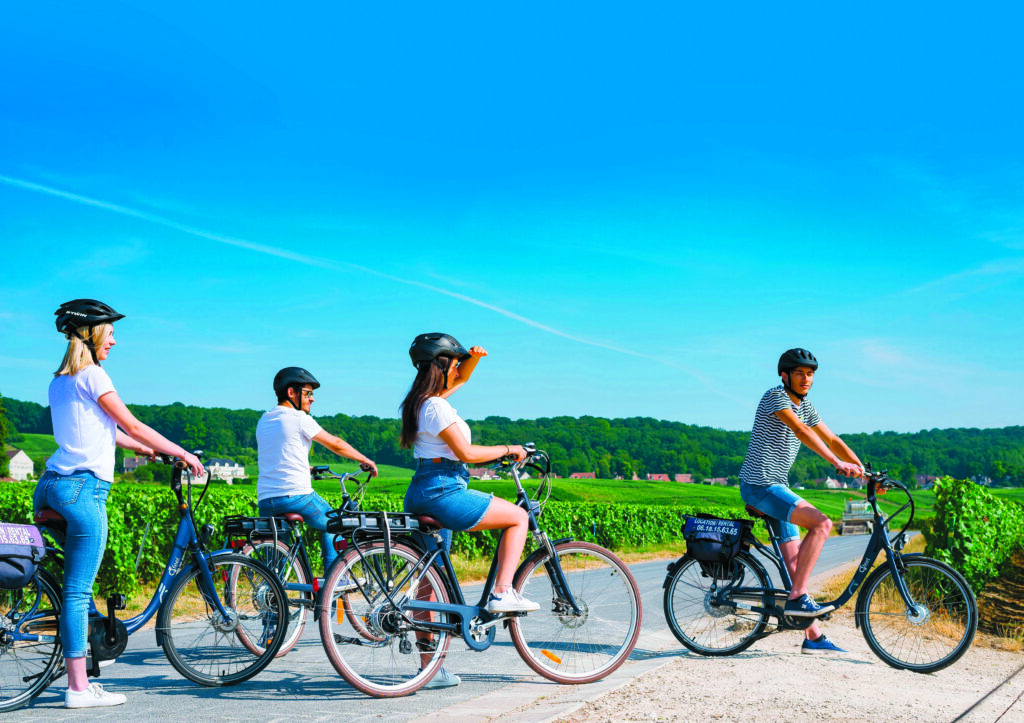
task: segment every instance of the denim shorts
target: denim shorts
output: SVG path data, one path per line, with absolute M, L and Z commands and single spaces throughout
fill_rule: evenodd
M 405 512 L 433 516 L 446 528 L 458 531 L 471 529 L 480 523 L 489 508 L 493 495 L 468 489 L 468 471 L 464 463 L 443 458 L 439 461 L 420 459 L 404 500 Z
M 781 543 L 800 539 L 800 532 L 798 527 L 790 522 L 790 517 L 797 504 L 804 500 L 793 492 L 788 486 L 780 484 L 766 485 L 752 485 L 741 482 L 740 489 L 742 501 L 766 515 L 765 520 L 773 536 L 778 537 Z

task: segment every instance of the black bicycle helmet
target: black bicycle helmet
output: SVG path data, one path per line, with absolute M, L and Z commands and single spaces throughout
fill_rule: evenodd
M 125 317 L 106 304 L 92 299 L 76 299 L 63 303 L 54 313 L 56 317 L 56 327 L 59 332 L 66 335 L 72 334 L 81 328 L 86 328 L 105 323 L 112 323 Z
M 811 368 L 813 370 L 817 370 L 819 365 L 815 356 L 807 350 L 802 348 L 792 348 L 783 353 L 778 362 L 778 374 L 780 375 L 784 372 L 788 373 L 797 367 L 803 366 Z
M 313 389 L 319 388 L 320 384 L 310 372 L 300 367 L 288 367 L 280 370 L 274 377 L 273 385 L 275 394 L 280 398 L 282 392 L 291 387 L 301 387 L 307 384 L 311 385 Z
M 418 369 L 423 362 L 430 362 L 440 356 L 452 357 L 462 361 L 471 356 L 467 350 L 451 335 L 440 333 L 427 333 L 416 336 L 409 350 L 409 354 L 413 365 Z

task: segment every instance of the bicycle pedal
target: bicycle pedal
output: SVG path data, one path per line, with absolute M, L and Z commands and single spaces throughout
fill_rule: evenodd
M 119 593 L 115 593 L 107 598 L 106 601 L 109 609 L 118 611 L 125 610 L 127 606 L 127 599 L 126 595 Z

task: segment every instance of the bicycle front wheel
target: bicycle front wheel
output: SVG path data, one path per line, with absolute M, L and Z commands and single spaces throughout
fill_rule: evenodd
M 449 616 L 442 613 L 408 611 L 404 606 L 410 600 L 449 602 L 449 595 L 435 567 L 423 570 L 417 550 L 393 541 L 389 553 L 382 541 L 349 550 L 330 567 L 321 596 L 323 608 L 319 620 L 321 640 L 331 664 L 348 683 L 361 692 L 376 697 L 397 697 L 413 693 L 427 683 L 440 668 L 450 646 L 451 634 L 446 631 L 431 630 L 423 624 L 430 622 L 449 623 Z
M 523 596 L 542 604 L 539 611 L 511 618 L 509 628 L 516 650 L 529 667 L 544 677 L 559 683 L 577 684 L 597 681 L 615 670 L 630 656 L 639 634 L 642 615 L 641 598 L 634 578 L 623 562 L 608 550 L 591 543 L 572 541 L 555 545 L 556 560 L 547 552 L 529 557 L 516 573 L 513 585 Z M 554 581 L 557 567 L 561 568 L 578 611 L 574 609 Z
M 199 566 L 207 563 L 199 558 L 193 568 L 173 586 L 158 615 L 157 631 L 168 660 L 184 677 L 205 686 L 233 685 L 251 678 L 271 663 L 286 637 L 289 611 L 287 598 L 279 580 L 266 566 L 250 558 L 235 554 L 221 554 L 213 557 L 213 590 L 209 589 Z
M 671 631 L 682 644 L 692 651 L 705 656 L 724 656 L 736 654 L 748 648 L 764 630 L 769 620 L 768 614 L 745 610 L 732 604 L 726 605 L 715 604 L 715 598 L 723 586 L 752 589 L 751 593 L 744 595 L 744 602 L 761 607 L 768 607 L 771 597 L 762 591 L 770 585 L 759 564 L 742 552 L 729 563 L 701 563 L 692 559 L 684 559 L 671 575 L 665 587 L 664 600 L 664 612 Z
M 296 645 L 311 614 L 313 592 L 288 590 L 289 584 L 310 585 L 310 580 L 298 558 L 292 558 L 289 564 L 290 546 L 282 540 L 263 540 L 253 544 L 247 544 L 240 550 L 241 554 L 260 561 L 276 574 L 284 587 L 289 600 L 289 619 L 287 635 L 276 657 L 283 657 Z M 255 645 L 251 651 L 257 655 L 263 650 Z M 247 637 L 242 642 L 248 642 Z
M 0 712 L 9 712 L 25 706 L 45 689 L 53 679 L 62 661 L 62 648 L 59 636 L 59 624 L 62 602 L 61 590 L 55 580 L 45 571 L 40 570 L 24 587 L 14 590 L 0 590 Z
M 901 577 L 915 606 L 909 609 L 898 591 L 897 584 L 887 564 L 879 566 L 866 581 L 857 605 L 857 611 L 863 634 L 871 650 L 892 667 L 923 673 L 930 673 L 946 667 L 957 661 L 971 645 L 978 625 L 978 611 L 974 594 L 963 576 L 948 565 L 935 559 L 914 555 L 901 558 L 906 568 Z

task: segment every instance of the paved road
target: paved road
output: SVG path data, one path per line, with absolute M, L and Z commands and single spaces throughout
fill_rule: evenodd
M 254 679 L 235 687 L 213 689 L 200 687 L 180 677 L 167 662 L 151 631 L 141 631 L 130 638 L 128 648 L 115 665 L 103 670 L 102 683 L 130 697 L 127 706 L 85 712 L 63 710 L 64 679 L 57 682 L 26 709 L 5 716 L 5 720 L 26 720 L 44 715 L 57 720 L 76 718 L 139 719 L 187 721 L 204 719 L 239 720 L 334 719 L 343 716 L 349 721 L 408 721 L 456 705 L 440 717 L 454 718 L 456 712 L 501 712 L 564 689 L 535 675 L 519 658 L 507 633 L 501 630 L 491 650 L 476 654 L 458 642 L 453 642 L 446 666 L 463 679 L 459 687 L 442 691 L 423 691 L 403 699 L 373 700 L 350 688 L 327 662 L 315 625 L 308 625 L 298 646 Z M 662 608 L 662 586 L 668 561 L 635 564 L 630 567 L 641 590 L 644 611 L 641 636 L 629 662 L 612 677 L 610 686 L 629 679 L 662 660 L 680 654 L 682 648 L 667 629 Z M 867 536 L 830 537 L 816 570 L 827 571 L 860 559 Z M 577 695 L 590 696 L 601 689 L 601 683 L 573 687 Z

